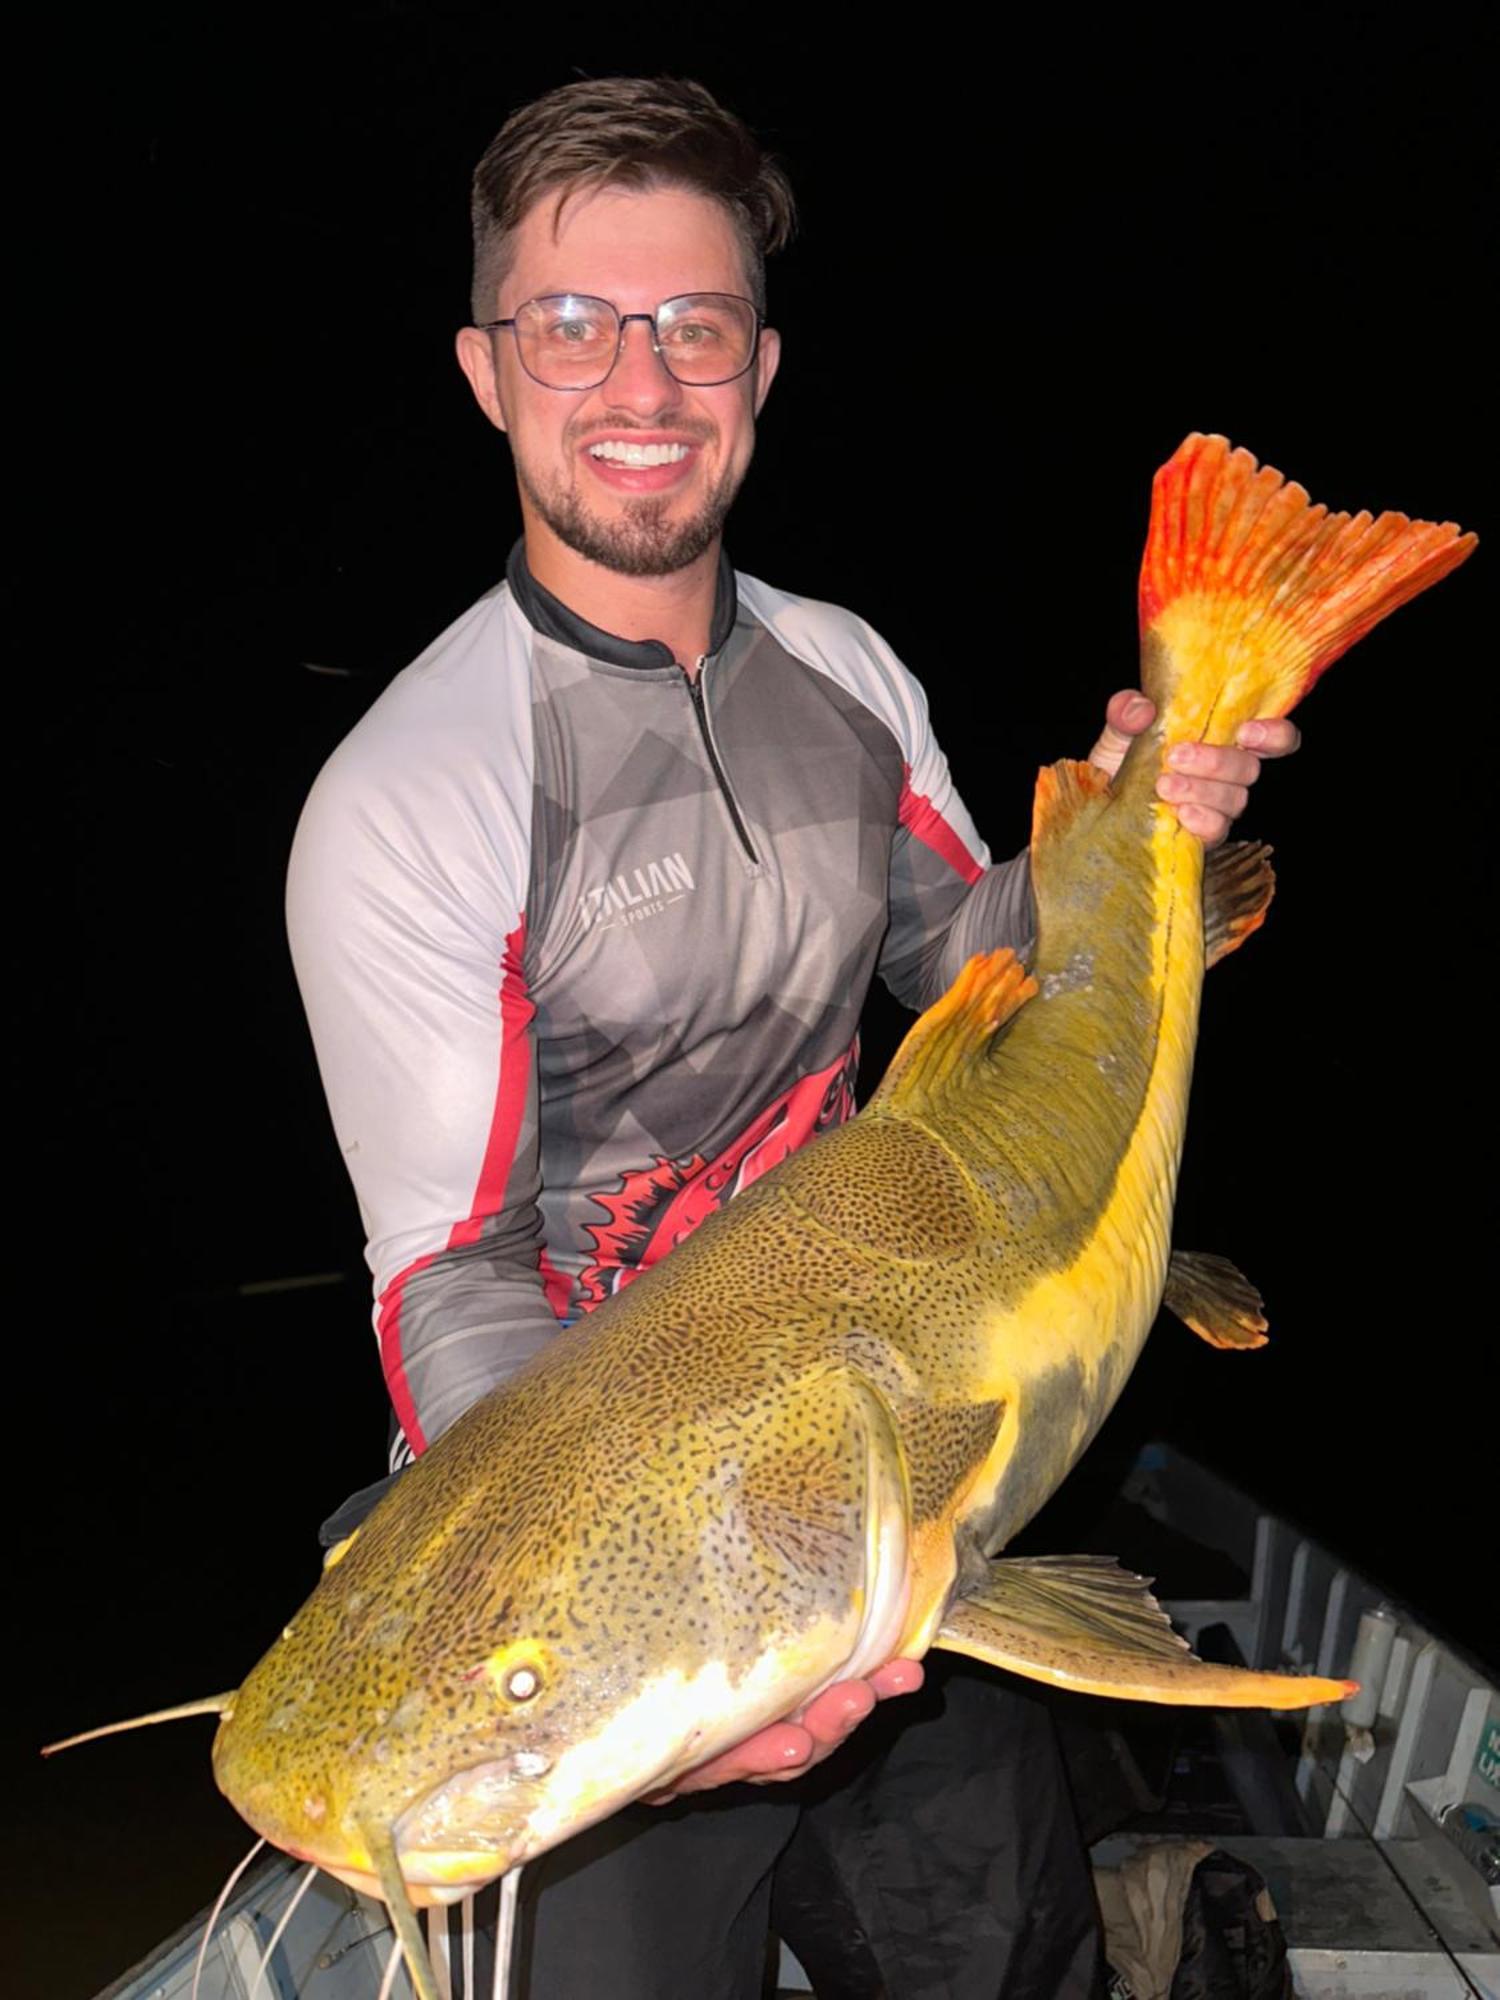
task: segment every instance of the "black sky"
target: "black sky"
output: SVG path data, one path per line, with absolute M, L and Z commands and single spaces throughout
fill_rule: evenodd
M 38 708 L 18 738 L 23 877 L 42 894 L 25 942 L 23 1078 L 39 1087 L 17 1348 L 33 1369 L 12 1419 L 46 1468 L 25 1490 L 23 1543 L 39 1560 L 18 1751 L 29 1900 L 72 1871 L 97 1887 L 56 1992 L 86 1994 L 209 1894 L 239 1835 L 226 1807 L 205 1833 L 178 1799 L 208 1789 L 206 1724 L 30 1769 L 40 1736 L 234 1684 L 313 1580 L 317 1520 L 379 1469 L 384 1427 L 356 1218 L 324 1110 L 284 947 L 280 886 L 299 803 L 321 762 L 394 672 L 497 577 L 518 522 L 505 449 L 473 408 L 450 351 L 467 299 L 467 175 L 508 107 L 577 73 L 666 70 L 700 76 L 764 133 L 794 175 L 804 228 L 770 280 L 787 354 L 729 542 L 739 567 L 868 616 L 923 678 L 962 793 L 997 852 L 1022 844 L 1036 763 L 1087 749 L 1108 692 L 1133 679 L 1133 586 L 1153 469 L 1191 428 L 1223 431 L 1336 507 L 1389 506 L 1478 528 L 1490 548 L 1339 664 L 1304 713 L 1305 754 L 1265 777 L 1246 827 L 1276 844 L 1281 891 L 1265 933 L 1215 975 L 1207 1004 L 1177 1237 L 1239 1260 L 1267 1295 L 1274 1343 L 1258 1356 L 1217 1355 L 1164 1322 L 1111 1431 L 1115 1451 L 1164 1433 L 1320 1535 L 1476 1648 L 1497 1651 L 1477 1582 L 1493 1476 L 1491 841 L 1495 505 L 1492 332 L 1481 309 L 1494 198 L 1479 17 L 1357 7 L 1258 11 L 1210 50 L 1197 21 L 1062 9 L 999 36 L 848 21 L 848 47 L 810 39 L 803 10 L 693 28 L 603 13 L 410 5 L 321 8 L 280 29 L 261 10 L 191 24 L 150 8 L 85 59 L 95 116 L 73 102 L 80 51 L 58 59 L 65 107 L 47 129 L 73 158 L 58 224 L 70 378 L 57 392 L 11 384 L 37 456 L 31 514 L 49 530 L 35 630 L 17 670 Z M 958 380 L 942 364 L 954 319 L 990 362 Z M 900 1025 L 875 1004 L 867 1086 Z M 322 1272 L 323 1289 L 246 1296 L 243 1286 Z

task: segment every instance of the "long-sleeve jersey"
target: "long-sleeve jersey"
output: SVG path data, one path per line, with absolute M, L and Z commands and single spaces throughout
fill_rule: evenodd
M 1026 942 L 1033 922 L 1025 858 L 994 867 L 950 781 L 920 687 L 872 629 L 844 610 L 779 592 L 721 563 L 710 651 L 690 678 L 661 643 L 624 641 L 585 622 L 534 582 L 517 545 L 506 576 L 392 683 L 322 769 L 297 828 L 287 897 L 293 957 L 334 1122 L 366 1227 L 381 1362 L 402 1434 L 392 1462 L 420 1450 L 574 1316 L 612 1294 L 780 1158 L 852 1112 L 859 1015 L 875 970 L 907 1005 L 929 1005 L 975 949 Z

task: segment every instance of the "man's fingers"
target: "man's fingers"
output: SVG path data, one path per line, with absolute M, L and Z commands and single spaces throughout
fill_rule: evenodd
M 1262 758 L 1275 758 L 1295 753 L 1301 746 L 1301 732 L 1289 717 L 1256 719 L 1243 724 L 1236 733 L 1236 741 Z
M 1172 746 L 1167 753 L 1166 763 L 1170 771 L 1194 777 L 1201 777 L 1246 787 L 1254 783 L 1259 775 L 1263 756 L 1249 749 L 1232 746 L 1214 746 L 1198 742 L 1182 742 Z
M 895 1659 L 878 1669 L 868 1677 L 877 1699 L 915 1692 L 921 1688 L 925 1679 L 924 1669 L 920 1662 L 907 1659 Z
M 682 1775 L 671 1788 L 645 1796 L 643 1803 L 664 1804 L 681 1795 L 735 1782 L 764 1782 L 796 1776 L 813 1757 L 816 1746 L 810 1731 L 791 1722 L 781 1722 L 764 1728 L 742 1742 Z
M 768 1783 L 787 1781 L 822 1759 L 847 1738 L 872 1711 L 878 1700 L 916 1691 L 923 1684 L 924 1670 L 918 1661 L 895 1659 L 876 1670 L 866 1679 L 836 1683 L 810 1701 L 799 1723 L 774 1723 L 682 1776 L 672 1787 L 644 1797 L 643 1803 L 661 1805 L 681 1795 L 735 1782 Z
M 830 1747 L 842 1741 L 874 1708 L 877 1696 L 868 1681 L 857 1680 L 837 1684 L 825 1690 L 808 1705 L 801 1718 L 802 1724 L 817 1745 Z
M 1244 811 L 1248 801 L 1248 788 L 1242 784 L 1228 784 L 1201 778 L 1193 778 L 1167 773 L 1157 781 L 1156 792 L 1158 797 L 1179 808 L 1179 817 L 1183 816 L 1180 808 L 1189 806 L 1207 810 L 1223 817 L 1226 823 L 1235 819 Z
M 1155 707 L 1139 690 L 1118 691 L 1107 704 L 1105 727 L 1089 755 L 1089 761 L 1112 776 L 1117 771 L 1132 740 L 1149 726 L 1155 715 Z
M 1239 726 L 1233 745 L 1213 745 L 1190 741 L 1174 744 L 1166 755 L 1167 770 L 1157 782 L 1157 795 L 1173 806 L 1183 826 L 1211 847 L 1223 841 L 1248 802 L 1248 788 L 1256 782 L 1263 759 L 1288 756 L 1300 748 L 1301 734 L 1288 717 L 1257 718 Z M 1107 704 L 1105 727 L 1089 756 L 1089 761 L 1112 777 L 1117 772 L 1132 741 L 1155 720 L 1155 707 L 1139 690 L 1121 690 Z
M 1227 837 L 1232 821 L 1223 814 L 1206 807 L 1185 803 L 1175 808 L 1180 823 L 1189 832 L 1196 835 L 1208 849 L 1218 846 Z

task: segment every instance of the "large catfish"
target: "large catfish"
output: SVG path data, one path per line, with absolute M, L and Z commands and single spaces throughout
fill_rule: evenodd
M 1040 773 L 1030 853 L 1039 935 L 1029 970 L 1006 950 L 977 958 L 911 1032 L 866 1111 L 783 1164 L 455 1424 L 331 1558 L 317 1590 L 239 1690 L 223 1698 L 213 1766 L 224 1793 L 270 1841 L 387 1900 L 422 1994 L 435 1994 L 412 1905 L 454 1900 L 803 1704 L 828 1684 L 938 1645 L 1059 1686 L 1163 1702 L 1297 1706 L 1341 1697 L 1349 1683 L 1231 1669 L 1195 1661 L 1139 1580 L 1102 1558 L 997 1558 L 1077 1462 L 1119 1395 L 1163 1300 L 1218 1344 L 1258 1345 L 1263 1329 L 1253 1292 L 1218 1259 L 1172 1257 L 1170 1232 L 1204 969 L 1259 924 L 1272 887 L 1261 849 L 1215 868 L 1154 793 L 1166 750 L 1182 740 L 1228 743 L 1243 720 L 1288 712 L 1327 666 L 1377 621 L 1465 559 L 1475 538 L 1398 515 L 1333 515 L 1221 438 L 1192 435 L 1158 476 L 1141 584 L 1142 682 L 1159 713 L 1111 782 L 1088 764 L 1062 763 Z

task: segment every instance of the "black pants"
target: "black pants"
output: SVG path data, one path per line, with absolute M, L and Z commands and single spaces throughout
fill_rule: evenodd
M 930 1657 L 923 1692 L 884 1703 L 839 1752 L 806 1778 L 788 1785 L 730 1787 L 663 1808 L 631 1807 L 529 1865 L 521 1878 L 516 1956 L 508 2000 L 762 2000 L 767 1929 L 773 1923 L 807 1969 L 820 2000 L 1094 2000 L 1102 1991 L 1102 1958 L 1091 1880 L 1046 1699 L 1023 1683 L 942 1655 Z M 449 1918 L 455 2000 L 491 2000 L 492 1947 L 478 1940 L 472 1988 L 457 1977 L 462 1919 Z M 476 1920 L 492 1933 L 496 1890 L 480 1897 Z

